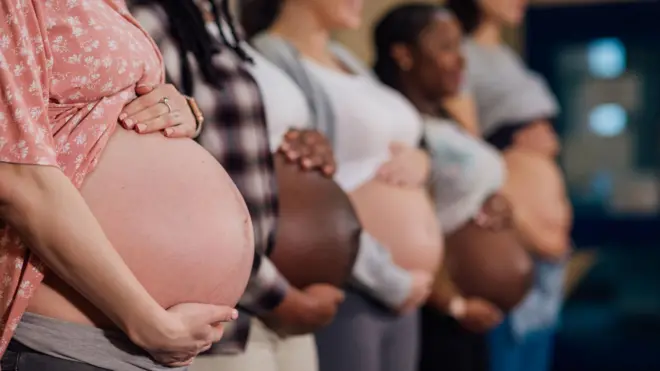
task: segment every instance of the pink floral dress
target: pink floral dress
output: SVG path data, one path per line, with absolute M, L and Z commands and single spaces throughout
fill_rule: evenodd
M 110 136 L 117 128 L 118 116 L 124 106 L 135 97 L 135 86 L 140 85 L 151 85 L 163 82 L 163 70 L 161 57 L 152 41 L 129 14 L 123 0 L 1 0 L 0 6 L 0 162 L 20 164 L 53 166 L 61 169 L 76 187 L 80 187 L 85 177 L 94 167 Z M 4 352 L 31 296 L 42 280 L 44 268 L 11 228 L 0 229 L 0 298 L 1 322 L 0 355 Z M 57 217 L 57 210 L 53 210 L 53 218 Z

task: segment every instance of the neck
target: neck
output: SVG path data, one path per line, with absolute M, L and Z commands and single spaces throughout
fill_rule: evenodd
M 283 38 L 290 42 L 297 48 L 299 52 L 308 57 L 318 61 L 324 61 L 328 59 L 328 44 L 330 40 L 330 32 L 318 20 L 311 11 L 299 5 L 291 5 L 292 2 L 285 2 L 276 21 L 270 29 L 270 32 Z
M 497 46 L 502 43 L 502 37 L 501 26 L 496 22 L 489 20 L 483 20 L 480 24 L 475 30 L 472 35 L 473 40 L 474 40 L 479 44 L 483 46 L 489 46 L 487 47 Z
M 417 109 L 417 110 L 426 115 L 435 116 L 438 114 L 438 105 L 440 100 L 433 101 L 417 87 L 420 86 L 412 81 L 414 80 L 403 74 L 400 79 L 400 86 L 401 92 Z

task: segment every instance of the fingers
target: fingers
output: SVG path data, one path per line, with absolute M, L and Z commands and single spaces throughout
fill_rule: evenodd
M 225 306 L 205 305 L 205 309 L 200 312 L 200 317 L 205 323 L 214 325 L 225 322 L 229 322 L 237 319 L 239 315 L 237 310 L 233 308 Z
M 163 130 L 165 136 L 169 138 L 188 138 L 192 137 L 195 132 L 195 128 L 189 125 L 178 125 L 174 126 L 171 126 Z
M 191 128 L 186 125 L 182 125 L 183 120 L 181 116 L 180 112 L 173 112 L 168 114 L 164 114 L 160 116 L 143 121 L 139 121 L 139 123 L 135 125 L 135 131 L 141 134 L 151 133 L 167 129 L 172 129 L 181 126 L 179 130 L 187 134 Z
M 150 92 L 135 99 L 124 107 L 120 116 L 131 117 L 140 112 L 155 105 L 164 106 L 161 108 L 165 108 L 165 112 L 167 112 L 167 107 L 163 104 L 158 104 L 165 96 L 164 89 L 160 89 L 156 88 Z
M 144 85 L 140 85 L 136 87 L 136 92 L 139 96 L 147 94 L 155 89 L 155 86 Z
M 158 103 L 141 111 L 133 115 L 130 115 L 121 120 L 125 128 L 131 130 L 135 128 L 141 133 L 147 132 L 145 131 L 139 131 L 142 126 L 142 130 L 146 130 L 146 123 L 158 119 L 164 120 L 168 119 L 171 115 L 177 112 L 170 112 L 168 107 L 162 103 Z
M 336 167 L 331 147 L 324 136 L 319 132 L 312 130 L 304 130 L 290 129 L 284 136 L 282 144 L 280 146 L 279 151 L 284 154 L 288 161 L 293 162 L 298 162 L 302 169 L 308 171 L 315 170 L 319 170 L 326 176 L 331 176 L 334 174 Z
M 405 149 L 409 148 L 406 144 L 399 142 L 392 142 L 389 147 L 391 155 L 397 155 L 404 151 Z

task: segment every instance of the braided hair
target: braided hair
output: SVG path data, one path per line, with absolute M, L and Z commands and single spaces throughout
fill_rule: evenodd
M 377 23 L 374 33 L 374 40 L 376 55 L 376 61 L 374 67 L 374 71 L 381 81 L 385 84 L 397 90 L 401 90 L 399 84 L 399 80 L 400 68 L 392 55 L 392 47 L 396 44 L 403 44 L 411 46 L 417 45 L 420 36 L 427 27 L 432 24 L 434 17 L 440 12 L 448 12 L 443 6 L 426 3 L 412 3 L 395 7 L 391 10 Z
M 230 49 L 246 62 L 252 61 L 245 50 L 241 47 L 239 34 L 235 27 L 234 17 L 229 8 L 229 0 L 220 0 L 220 6 L 215 2 L 219 0 L 202 0 L 198 2 L 209 6 L 220 32 L 222 44 L 218 43 L 213 35 L 209 33 L 203 13 L 195 0 L 132 0 L 130 5 L 160 5 L 168 16 L 168 30 L 177 43 L 180 56 L 182 89 L 185 94 L 192 95 L 193 91 L 193 80 L 192 71 L 188 57 L 189 53 L 193 54 L 202 75 L 206 82 L 217 86 L 222 84 L 222 75 L 213 62 L 213 57 L 222 52 L 225 47 Z M 234 41 L 230 42 L 224 32 L 223 21 L 228 24 Z

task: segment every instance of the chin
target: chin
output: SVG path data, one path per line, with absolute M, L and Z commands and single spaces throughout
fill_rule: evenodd
M 524 20 L 525 16 L 525 12 L 524 10 L 514 14 L 512 14 L 510 18 L 508 23 L 512 26 L 518 26 L 522 24 Z
M 347 30 L 355 30 L 359 29 L 362 24 L 362 22 L 360 21 L 353 21 L 351 22 L 342 22 L 339 26 L 338 28 L 340 29 Z

